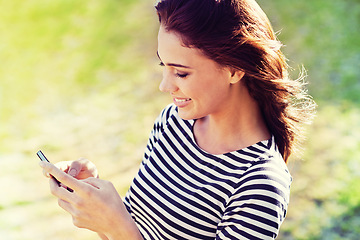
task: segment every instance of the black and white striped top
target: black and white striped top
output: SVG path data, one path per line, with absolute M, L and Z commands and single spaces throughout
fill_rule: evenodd
M 125 204 L 137 225 L 144 239 L 215 239 L 273 239 L 277 236 L 279 228 L 285 217 L 289 199 L 291 177 L 274 141 L 273 137 L 269 140 L 260 142 L 240 150 L 220 155 L 209 154 L 198 147 L 194 139 L 192 128 L 194 120 L 186 121 L 178 117 L 176 105 L 171 104 L 163 110 L 157 119 L 151 133 L 141 166 L 125 198 Z

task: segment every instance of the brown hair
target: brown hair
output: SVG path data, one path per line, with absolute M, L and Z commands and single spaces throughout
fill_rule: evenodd
M 297 80 L 291 80 L 288 75 L 286 60 L 280 49 L 282 45 L 277 39 L 266 15 L 254 0 L 161 0 L 156 6 L 160 22 L 167 30 L 176 32 L 180 35 L 185 46 L 200 49 L 207 56 L 221 65 L 230 67 L 246 72 L 243 79 L 251 95 L 258 103 L 270 132 L 274 135 L 278 147 L 286 163 L 295 148 L 295 144 L 303 135 L 303 123 L 310 123 L 314 113 L 315 104 L 305 90 L 304 83 L 301 78 Z

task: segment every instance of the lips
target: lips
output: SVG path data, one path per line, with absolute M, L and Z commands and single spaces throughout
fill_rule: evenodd
M 193 99 L 189 98 L 173 98 L 174 104 L 180 108 L 186 107 L 191 101 Z

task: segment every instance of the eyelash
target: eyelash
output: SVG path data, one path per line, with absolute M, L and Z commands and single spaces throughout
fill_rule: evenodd
M 185 78 L 189 75 L 187 73 L 183 74 L 176 73 L 175 75 L 180 78 Z
M 176 75 L 176 77 L 181 78 L 185 78 L 190 74 L 186 73 L 182 74 L 178 73 L 174 74 Z M 159 65 L 163 67 L 164 66 L 165 66 L 163 62 L 160 62 Z

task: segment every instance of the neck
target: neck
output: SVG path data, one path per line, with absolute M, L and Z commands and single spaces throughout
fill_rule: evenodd
M 214 154 L 221 154 L 245 148 L 254 144 L 260 141 L 269 139 L 270 135 L 258 105 L 257 103 L 249 94 L 246 87 L 240 87 L 234 84 L 234 89 L 237 89 L 238 93 L 233 95 L 237 97 L 230 98 L 226 105 L 221 112 L 215 113 L 204 117 L 196 121 L 194 127 L 194 135 L 198 145 L 207 152 Z

